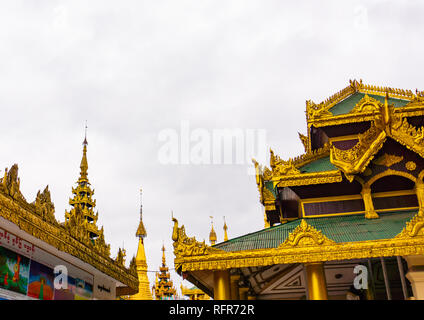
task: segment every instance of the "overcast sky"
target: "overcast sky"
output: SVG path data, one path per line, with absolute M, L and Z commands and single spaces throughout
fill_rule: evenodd
M 88 121 L 88 148 L 89 178 L 95 191 L 100 226 L 104 225 L 106 241 L 110 243 L 113 258 L 123 243 L 127 251 L 127 265 L 137 249 L 136 231 L 139 219 L 139 188 L 143 188 L 143 216 L 148 235 L 145 241 L 149 270 L 158 270 L 161 260 L 161 246 L 165 244 L 168 267 L 173 268 L 171 209 L 189 236 L 208 240 L 212 215 L 219 242 L 223 239 L 223 215 L 226 219 L 230 238 L 263 229 L 263 214 L 254 176 L 247 174 L 250 161 L 239 164 L 163 164 L 159 155 L 165 144 L 158 136 L 171 129 L 180 136 L 182 123 L 188 123 L 191 131 L 198 129 L 211 135 L 216 129 L 266 130 L 266 144 L 284 159 L 301 154 L 304 150 L 296 132 L 306 133 L 305 100 L 319 102 L 347 86 L 349 79 L 363 79 L 364 83 L 408 89 L 424 89 L 422 74 L 424 21 L 422 17 L 424 5 L 418 1 L 294 1 L 289 3 L 277 0 L 108 1 L 27 1 L 1 1 L 0 20 L 0 102 L 2 110 L 0 169 L 18 163 L 22 192 L 29 202 L 33 201 L 38 190 L 49 184 L 58 221 L 63 221 L 71 191 L 79 175 L 85 120 Z M 172 272 L 173 280 L 179 288 L 180 278 Z M 148 274 L 153 285 L 154 271 Z

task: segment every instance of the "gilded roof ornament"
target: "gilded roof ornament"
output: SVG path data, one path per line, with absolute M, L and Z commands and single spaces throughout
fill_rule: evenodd
M 123 249 L 119 248 L 118 251 L 117 257 L 116 257 L 115 261 L 119 264 L 123 266 L 125 265 L 126 251 L 127 250 Z
M 135 276 L 137 276 L 137 270 L 136 259 L 135 254 L 130 261 L 129 268 L 130 273 Z
M 393 98 L 406 101 L 406 104 L 401 108 L 396 108 L 398 113 L 416 115 L 424 115 L 422 108 L 424 104 L 424 92 L 416 90 L 415 95 L 411 90 L 407 90 L 363 84 L 362 81 L 350 80 L 350 85 L 319 104 L 315 104 L 311 101 L 307 101 L 307 116 L 308 128 L 312 124 L 317 127 L 332 125 L 338 125 L 348 123 L 368 121 L 374 120 L 373 114 L 377 111 L 377 107 L 382 103 L 368 95 L 384 96 L 389 95 Z M 366 95 L 348 114 L 334 115 L 330 112 L 331 108 L 356 92 Z
M 413 171 L 415 170 L 417 166 L 415 162 L 413 161 L 409 161 L 407 162 L 406 162 L 405 166 L 408 171 Z
M 383 146 L 387 136 L 384 131 L 379 130 L 373 123 L 368 130 L 358 136 L 358 143 L 353 148 L 346 150 L 337 149 L 333 144 L 330 155 L 330 162 L 342 169 L 348 179 L 352 182 L 354 174 L 364 171 L 369 162 L 373 159 L 373 155 Z
M 309 141 L 308 137 L 298 132 L 299 137 L 304 147 L 305 152 L 308 152 L 309 146 Z
M 395 238 L 403 239 L 404 238 L 410 238 L 418 236 L 424 236 L 424 216 L 423 214 L 420 210 L 419 213 L 414 216 L 406 225 L 404 228 Z
M 214 217 L 210 216 L 211 222 L 211 230 L 209 236 L 209 240 L 211 244 L 211 245 L 215 245 L 215 244 L 217 240 L 217 235 L 213 227 L 213 218 Z
M 378 158 L 372 161 L 374 164 L 383 166 L 390 167 L 393 165 L 402 161 L 404 157 L 386 153 L 384 154 Z
M 274 151 L 270 150 L 271 157 L 270 158 L 270 165 L 272 169 L 272 173 L 273 177 L 276 176 L 292 175 L 296 175 L 301 173 L 296 167 L 293 160 L 291 158 L 287 161 L 282 160 L 278 155 L 274 155 Z
M 14 164 L 10 169 L 6 168 L 5 167 L 5 171 L 4 176 L 2 180 L 3 191 L 14 199 L 22 202 L 27 203 L 26 200 L 22 194 L 20 190 L 20 179 L 18 176 L 18 165 Z
M 190 238 L 186 235 L 184 225 L 179 228 L 177 219 L 173 217 L 172 220 L 174 223 L 172 235 L 173 244 L 174 248 L 174 255 L 178 258 L 182 257 L 203 255 L 211 253 L 220 253 L 224 251 L 206 245 L 205 241 L 199 242 L 193 237 Z
M 310 100 L 306 101 L 306 106 L 307 120 L 313 120 L 319 118 L 323 118 L 332 117 L 333 115 L 329 110 L 335 105 L 349 96 L 358 91 L 362 84 L 362 79 L 360 83 L 355 80 L 350 80 L 350 84 L 346 87 L 319 104 L 316 104 Z
M 374 98 L 370 97 L 366 94 L 365 95 L 355 106 L 350 112 L 351 113 L 372 112 L 379 112 L 381 107 L 381 102 Z
M 286 240 L 278 248 L 297 247 L 301 247 L 316 246 L 334 244 L 336 243 L 332 240 L 328 239 L 327 237 L 323 235 L 321 231 L 319 231 L 312 226 L 308 224 L 306 220 L 302 218 L 300 225 L 295 228 L 288 236 Z
M 45 221 L 46 221 L 55 225 L 59 225 L 54 215 L 55 209 L 53 202 L 51 201 L 51 197 L 50 192 L 48 188 L 48 186 L 46 186 L 42 193 L 38 190 L 36 198 L 33 204 L 35 205 L 35 210 L 38 215 Z

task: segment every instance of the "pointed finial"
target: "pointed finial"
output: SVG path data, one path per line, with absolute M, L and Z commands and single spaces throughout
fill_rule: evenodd
M 142 188 L 140 188 L 140 220 L 138 228 L 136 234 L 137 237 L 145 238 L 147 235 L 147 233 L 143 223 L 142 216 Z
M 87 121 L 86 119 L 85 130 L 85 137 L 83 143 L 83 145 L 88 145 L 87 138 L 87 127 L 88 129 L 87 125 Z
M 163 242 L 162 251 L 163 251 L 162 262 L 165 267 L 166 264 L 165 251 L 165 247 Z
M 217 236 L 215 230 L 214 232 L 213 223 L 213 216 L 210 216 L 211 220 L 211 229 L 210 233 L 209 238 L 211 245 L 214 245 L 215 244 L 217 240 Z
M 225 217 L 224 215 L 223 219 L 224 217 L 224 227 L 223 225 L 224 233 L 224 241 L 228 241 L 228 237 L 227 232 L 228 228 L 226 224 Z
M 87 160 L 87 145 L 88 145 L 86 137 L 87 129 L 87 124 L 85 127 L 85 136 L 83 144 L 83 155 L 80 166 L 81 171 L 80 174 L 80 179 L 85 180 L 87 180 L 88 161 Z

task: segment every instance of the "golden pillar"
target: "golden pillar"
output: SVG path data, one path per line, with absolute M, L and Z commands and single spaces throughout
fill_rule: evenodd
M 240 279 L 240 275 L 236 274 L 237 275 L 231 275 L 230 278 L 231 296 L 231 300 L 239 300 L 240 298 L 239 292 L 238 283 Z
M 364 186 L 361 192 L 362 197 L 364 202 L 365 210 L 365 218 L 370 219 L 372 219 L 379 218 L 378 214 L 375 211 L 372 199 L 371 190 L 372 189 L 368 186 Z
M 215 271 L 214 272 L 214 300 L 229 300 L 231 299 L 230 290 L 230 277 L 229 270 L 219 270 Z
M 325 276 L 323 264 L 321 261 L 316 263 L 308 263 L 304 265 L 306 269 L 307 282 L 308 288 L 309 300 L 328 300 L 328 296 L 327 291 Z

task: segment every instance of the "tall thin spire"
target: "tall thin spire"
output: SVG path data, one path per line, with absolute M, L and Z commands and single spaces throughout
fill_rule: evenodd
M 88 146 L 87 137 L 87 124 L 86 122 L 85 129 L 85 137 L 83 143 L 83 155 L 80 166 L 81 171 L 80 174 L 80 180 L 87 180 L 88 172 L 87 174 L 88 169 L 87 152 L 87 144 Z
M 144 245 L 144 239 L 147 235 L 142 219 L 142 190 L 140 187 L 140 220 L 136 235 L 139 239 L 138 244 L 137 254 L 135 260 L 136 267 L 139 284 L 139 288 L 138 293 L 130 297 L 131 300 L 152 300 L 152 294 L 150 288 L 149 280 L 147 276 L 147 268 L 148 268 Z
M 215 245 L 215 244 L 217 240 L 217 236 L 215 230 L 214 232 L 213 223 L 213 218 L 214 217 L 210 216 L 211 220 L 211 230 L 209 236 L 209 238 L 211 245 Z
M 176 290 L 173 286 L 173 282 L 170 278 L 169 268 L 166 266 L 165 251 L 165 247 L 163 243 L 162 249 L 163 253 L 162 258 L 162 266 L 159 268 L 160 272 L 157 276 L 160 280 L 155 283 L 154 290 L 156 300 L 167 300 L 172 299 L 173 301 L 176 297 Z
M 165 249 L 164 245 L 163 243 L 162 249 L 163 253 L 162 258 L 162 265 L 165 266 L 166 266 L 165 250 Z
M 224 241 L 228 241 L 228 236 L 227 232 L 228 228 L 226 224 L 225 217 L 224 215 L 224 224 L 223 228 L 224 232 Z
M 140 220 L 138 228 L 136 234 L 137 237 L 145 238 L 147 235 L 147 233 L 143 223 L 142 216 L 142 190 L 140 187 Z
M 82 239 L 87 239 L 105 255 L 110 256 L 110 247 L 105 243 L 103 227 L 100 230 L 97 225 L 98 216 L 98 212 L 95 212 L 96 202 L 93 198 L 94 192 L 91 188 L 87 173 L 88 169 L 87 152 L 87 123 L 85 126 L 85 134 L 83 142 L 83 153 L 80 165 L 81 172 L 76 184 L 77 184 L 76 188 L 72 188 L 73 197 L 69 199 L 69 203 L 72 207 L 70 211 L 65 211 L 65 226 L 74 229 L 75 234 Z M 80 229 L 82 230 L 76 230 L 75 228 Z

